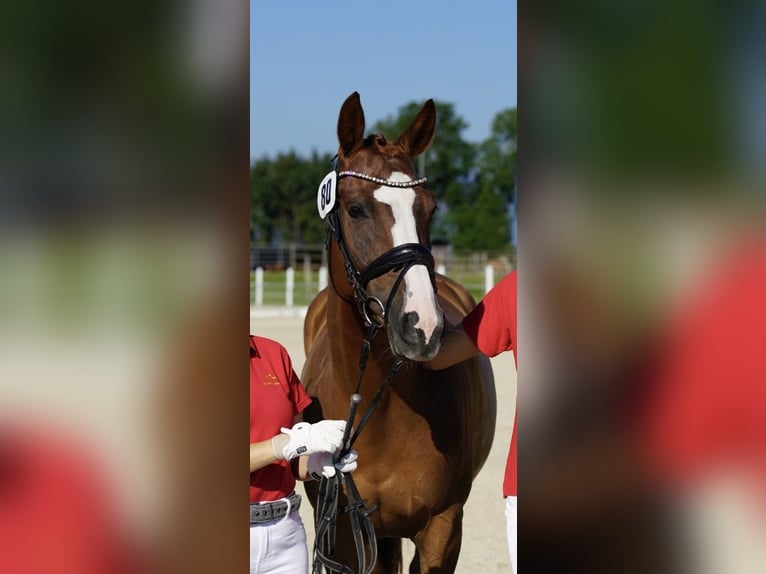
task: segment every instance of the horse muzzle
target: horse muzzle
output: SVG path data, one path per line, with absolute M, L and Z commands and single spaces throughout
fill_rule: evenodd
M 437 303 L 433 311 L 425 318 L 417 311 L 405 311 L 393 314 L 389 319 L 387 327 L 391 348 L 395 355 L 414 361 L 427 361 L 433 359 L 439 351 L 444 330 L 444 315 Z

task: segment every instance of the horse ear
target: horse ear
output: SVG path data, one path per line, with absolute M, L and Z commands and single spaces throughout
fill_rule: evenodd
M 436 108 L 433 99 L 429 99 L 424 105 L 408 128 L 400 136 L 395 143 L 399 143 L 410 157 L 414 157 L 424 152 L 429 146 L 434 138 L 436 119 Z
M 365 119 L 358 92 L 355 91 L 346 99 L 341 108 L 338 121 L 337 133 L 340 145 L 340 149 L 345 156 L 350 155 L 361 143 L 363 139 L 365 127 Z

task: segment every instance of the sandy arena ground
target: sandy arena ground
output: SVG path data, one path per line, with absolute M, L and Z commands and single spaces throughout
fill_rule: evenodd
M 489 458 L 475 481 L 465 508 L 462 549 L 457 569 L 458 573 L 472 574 L 478 572 L 485 574 L 508 573 L 510 569 L 505 534 L 504 504 L 501 487 L 513 424 L 516 395 L 516 371 L 512 353 L 505 353 L 492 360 L 498 397 L 496 434 Z M 296 313 L 286 316 L 278 310 L 265 310 L 251 314 L 250 327 L 252 333 L 277 340 L 287 348 L 293 361 L 296 372 L 300 375 L 305 359 L 302 341 L 303 317 Z M 313 544 L 313 522 L 310 505 L 307 501 L 300 509 L 309 539 L 309 549 Z M 404 544 L 405 566 L 407 572 L 413 546 L 408 540 Z M 298 491 L 303 494 L 302 486 L 299 482 Z

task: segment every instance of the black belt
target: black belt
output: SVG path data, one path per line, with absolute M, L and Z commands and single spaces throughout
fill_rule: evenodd
M 269 522 L 283 517 L 287 514 L 288 506 L 288 502 L 283 499 L 278 501 L 261 503 L 250 503 L 250 521 L 251 525 Z M 296 493 L 292 493 L 288 498 L 290 505 L 290 513 L 297 511 L 301 503 L 301 496 Z

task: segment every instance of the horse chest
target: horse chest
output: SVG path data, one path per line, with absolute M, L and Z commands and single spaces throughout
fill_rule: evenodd
M 410 464 L 399 466 L 370 464 L 363 472 L 361 467 L 354 477 L 362 498 L 379 507 L 373 515 L 376 530 L 380 535 L 411 537 L 426 525 L 430 517 L 440 512 L 447 506 L 454 495 L 454 484 L 442 470 L 436 471 L 432 465 Z

